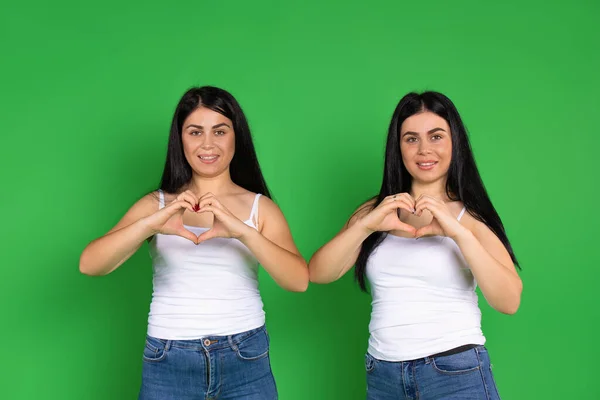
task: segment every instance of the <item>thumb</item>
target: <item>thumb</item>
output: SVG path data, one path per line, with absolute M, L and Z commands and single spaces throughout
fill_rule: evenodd
M 213 229 L 209 229 L 197 237 L 197 244 L 201 243 L 202 242 L 216 237 L 216 234 L 214 230 Z
M 434 230 L 433 225 L 429 224 L 431 225 L 429 225 L 419 228 L 416 232 L 415 236 L 418 238 L 428 235 L 431 235 L 435 233 Z
M 397 229 L 414 234 L 415 234 L 416 230 L 413 226 L 405 223 L 398 220 L 396 224 L 396 229 Z
M 197 244 L 197 240 L 198 238 L 196 235 L 184 228 L 180 228 L 182 229 L 178 229 L 177 232 L 178 235 L 191 241 L 195 244 Z

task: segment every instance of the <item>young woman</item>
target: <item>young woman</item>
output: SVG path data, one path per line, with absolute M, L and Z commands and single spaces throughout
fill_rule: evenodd
M 478 284 L 489 305 L 502 313 L 513 314 L 519 308 L 522 284 L 515 268 L 516 260 L 500 219 L 487 194 L 475 164 L 465 128 L 453 103 L 444 95 L 435 92 L 409 93 L 399 102 L 393 115 L 388 134 L 383 181 L 379 195 L 359 207 L 339 234 L 315 253 L 309 263 L 311 282 L 326 283 L 339 279 L 355 264 L 355 276 L 365 292 L 368 280 L 373 298 L 368 350 L 366 360 L 368 399 L 499 399 L 484 338 L 480 325 L 481 314 L 475 289 Z
M 143 357 L 143 376 L 139 398 L 144 400 L 193 399 L 277 399 L 277 391 L 269 360 L 269 340 L 265 326 L 265 317 L 257 279 L 259 263 L 282 288 L 292 291 L 305 291 L 308 284 L 307 265 L 294 244 L 288 225 L 280 210 L 271 199 L 260 169 L 247 121 L 237 101 L 226 91 L 212 87 L 192 88 L 185 93 L 176 108 L 171 127 L 166 162 L 159 190 L 141 198 L 107 234 L 91 242 L 81 254 L 80 272 L 90 275 L 105 275 L 116 270 L 148 240 L 153 264 L 153 296 L 149 314 L 148 331 Z

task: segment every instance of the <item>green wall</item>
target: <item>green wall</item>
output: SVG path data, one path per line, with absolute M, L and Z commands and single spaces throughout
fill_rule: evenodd
M 596 160 L 599 145 L 596 116 L 600 103 L 599 2 L 590 0 L 552 2 L 512 0 L 485 4 L 478 1 L 379 2 L 273 1 L 208 2 L 199 0 L 170 2 L 5 2 L 0 7 L 0 153 L 2 180 L 2 253 L 0 289 L 1 399 L 133 399 L 137 395 L 141 374 L 141 358 L 151 291 L 151 268 L 146 246 L 115 273 L 99 279 L 78 274 L 78 259 L 83 246 L 112 227 L 135 200 L 157 186 L 164 161 L 170 119 L 178 98 L 191 85 L 213 84 L 233 92 L 247 113 L 265 176 L 289 222 L 298 245 L 306 259 L 337 232 L 356 205 L 379 190 L 386 129 L 397 101 L 408 91 L 431 89 L 444 92 L 455 102 L 466 123 L 481 173 L 523 267 L 524 294 L 521 308 L 515 316 L 500 315 L 482 301 L 483 324 L 500 392 L 504 399 L 600 399 L 595 370 L 600 353 L 597 339 L 599 267 Z M 363 399 L 365 395 L 364 354 L 367 345 L 370 297 L 359 291 L 350 274 L 330 286 L 311 285 L 306 294 L 286 293 L 262 272 L 261 286 L 272 343 L 272 363 L 281 399 Z

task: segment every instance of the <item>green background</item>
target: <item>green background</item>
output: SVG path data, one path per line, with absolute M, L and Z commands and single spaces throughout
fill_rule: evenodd
M 0 7 L 0 117 L 2 177 L 2 252 L 0 288 L 1 399 L 135 399 L 141 378 L 141 358 L 151 291 L 151 268 L 146 246 L 112 275 L 97 279 L 78 274 L 78 257 L 86 244 L 112 227 L 135 200 L 157 186 L 162 171 L 171 116 L 179 97 L 192 85 L 213 84 L 233 92 L 248 115 L 265 176 L 289 222 L 298 245 L 306 258 L 336 233 L 354 208 L 379 189 L 387 125 L 397 101 L 409 90 L 440 90 L 454 100 L 468 127 L 479 168 L 523 267 L 524 294 L 520 311 L 512 317 L 496 313 L 482 300 L 483 324 L 500 392 L 504 399 L 600 399 L 596 373 L 600 353 L 597 340 L 599 263 L 597 244 L 597 170 L 600 51 L 597 23 L 600 7 L 598 1 L 504 1 L 482 6 L 481 1 L 369 2 L 231 2 L 179 1 L 174 5 L 110 0 L 99 2 L 4 2 Z M 305 294 L 286 293 L 261 272 L 261 286 L 272 343 L 272 363 L 281 399 L 363 399 L 365 395 L 364 353 L 367 346 L 370 296 L 360 293 L 350 274 L 329 286 L 312 285 Z

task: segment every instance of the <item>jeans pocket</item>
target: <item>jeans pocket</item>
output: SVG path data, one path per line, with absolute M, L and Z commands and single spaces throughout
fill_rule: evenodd
M 446 356 L 434 357 L 432 361 L 433 368 L 440 373 L 449 375 L 462 374 L 479 370 L 481 366 L 479 357 L 478 356 L 476 350 L 473 349 L 465 351 L 459 353 Z
M 234 347 L 236 354 L 240 359 L 248 361 L 257 360 L 267 357 L 269 353 L 269 339 L 265 330 L 259 330 L 259 331 L 244 339 Z
M 374 370 L 376 361 L 374 357 L 372 356 L 367 352 L 365 355 L 365 369 L 368 374 Z
M 157 362 L 161 361 L 165 358 L 167 354 L 166 345 L 167 342 L 164 340 L 148 336 L 147 335 L 143 355 L 143 360 L 149 362 Z

